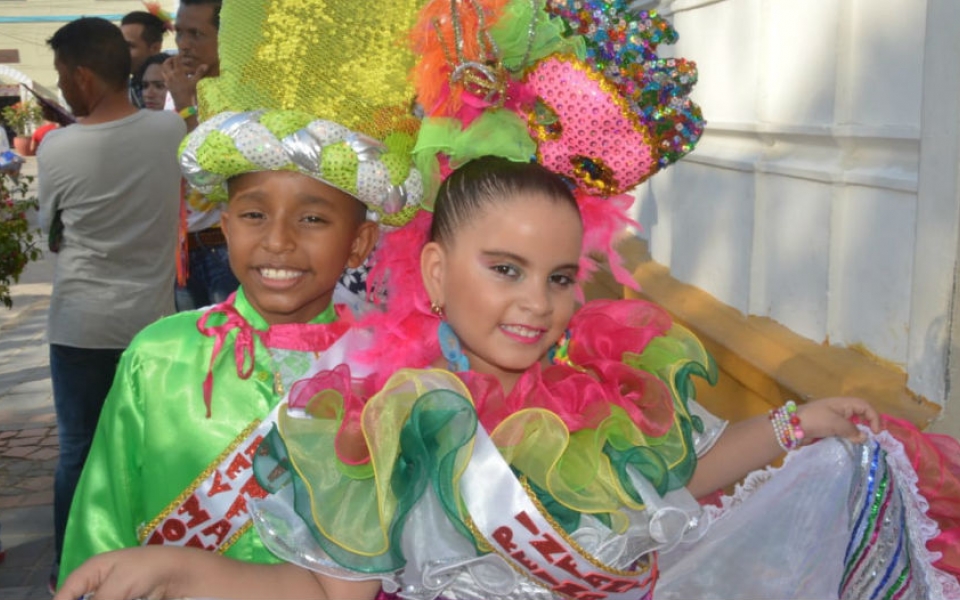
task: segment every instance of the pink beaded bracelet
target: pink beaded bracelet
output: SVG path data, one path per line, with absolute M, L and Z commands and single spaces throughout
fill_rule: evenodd
M 783 406 L 770 411 L 768 417 L 771 422 L 778 444 L 786 453 L 797 448 L 802 444 L 805 434 L 802 428 L 795 401 L 789 400 Z

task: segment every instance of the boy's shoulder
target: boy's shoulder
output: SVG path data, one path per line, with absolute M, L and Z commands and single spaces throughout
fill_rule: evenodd
M 200 309 L 181 312 L 161 318 L 142 329 L 133 339 L 128 349 L 132 351 L 142 351 L 152 346 L 159 345 L 166 345 L 172 342 L 179 342 L 189 344 L 195 344 L 197 340 L 201 340 L 207 338 L 200 333 L 197 324 L 207 309 Z

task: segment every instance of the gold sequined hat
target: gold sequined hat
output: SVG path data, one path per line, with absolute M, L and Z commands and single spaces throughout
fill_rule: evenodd
M 223 4 L 219 37 L 220 76 L 198 82 L 200 125 L 181 145 L 181 165 L 188 182 L 213 200 L 226 200 L 226 180 L 242 173 L 266 170 L 294 170 L 307 174 L 357 197 L 386 226 L 401 226 L 415 214 L 423 195 L 421 179 L 410 158 L 420 123 L 412 114 L 415 92 L 407 76 L 415 60 L 406 37 L 424 0 L 395 0 L 376 4 L 375 10 L 347 0 L 231 0 Z

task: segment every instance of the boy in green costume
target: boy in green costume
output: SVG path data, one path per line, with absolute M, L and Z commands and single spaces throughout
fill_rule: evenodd
M 214 200 L 227 201 L 222 220 L 233 270 L 242 284 L 237 294 L 222 304 L 165 318 L 141 331 L 122 357 L 72 508 L 60 574 L 61 580 L 86 559 L 101 552 L 144 544 L 195 546 L 251 562 L 279 562 L 250 530 L 245 501 L 265 494 L 250 471 L 250 457 L 294 381 L 339 364 L 362 340 L 348 330 L 352 313 L 335 301 L 335 287 L 345 267 L 359 268 L 376 243 L 380 226 L 401 225 L 417 211 L 423 187 L 410 155 L 419 121 L 407 114 L 414 92 L 404 76 L 413 60 L 409 52 L 397 51 L 420 3 L 407 0 L 376 14 L 358 14 L 346 8 L 333 20 L 324 39 L 339 39 L 362 28 L 378 33 L 319 52 L 313 47 L 279 66 L 271 61 L 290 46 L 291 27 L 310 25 L 273 6 L 255 2 L 226 4 L 220 17 L 233 25 L 221 33 L 221 77 L 200 82 L 200 110 L 204 121 L 181 145 L 181 166 L 189 183 Z M 369 78 L 333 74 L 329 67 L 363 55 L 383 75 L 380 86 L 371 86 Z

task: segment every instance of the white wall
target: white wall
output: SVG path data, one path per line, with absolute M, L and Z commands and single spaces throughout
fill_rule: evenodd
M 858 345 L 907 369 L 911 389 L 934 402 L 943 403 L 947 392 L 947 361 L 958 231 L 957 151 L 960 98 L 960 1 L 946 0 L 662 0 L 658 10 L 672 20 L 681 37 L 672 53 L 697 61 L 700 77 L 693 94 L 709 124 L 696 151 L 640 188 L 635 210 L 656 261 L 669 267 L 675 278 L 696 285 L 744 313 L 770 317 L 811 340 L 846 346 Z

